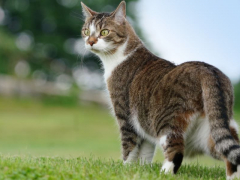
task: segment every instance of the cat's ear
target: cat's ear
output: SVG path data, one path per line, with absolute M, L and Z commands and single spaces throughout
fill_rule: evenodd
M 89 8 L 82 2 L 81 1 L 82 9 L 83 13 L 85 17 L 85 19 L 87 19 L 97 14 L 98 13 L 94 11 Z
M 111 17 L 114 17 L 115 21 L 116 21 L 121 24 L 123 21 L 124 23 L 124 21 L 126 17 L 126 5 L 125 1 L 122 1 L 114 12 L 112 12 Z

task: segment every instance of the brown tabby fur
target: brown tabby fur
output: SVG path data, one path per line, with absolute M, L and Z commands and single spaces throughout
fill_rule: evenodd
M 237 130 L 230 126 L 230 121 L 233 117 L 233 90 L 230 80 L 217 68 L 203 62 L 188 62 L 178 65 L 172 63 L 156 56 L 147 49 L 135 33 L 133 29 L 124 16 L 120 23 L 113 18 L 119 9 L 125 12 L 125 4 L 123 1 L 119 6 L 117 10 L 112 13 L 97 13 L 82 4 L 86 17 L 86 21 L 82 30 L 88 29 L 91 23 L 94 22 L 97 30 L 106 29 L 110 29 L 111 33 L 105 37 L 95 37 L 92 35 L 86 40 L 86 44 L 93 40 L 97 42 L 101 38 L 106 41 L 111 41 L 115 47 L 108 54 L 114 54 L 120 46 L 127 42 L 127 46 L 123 55 L 128 55 L 126 59 L 115 67 L 110 76 L 106 79 L 107 85 L 115 115 L 119 125 L 121 134 L 122 146 L 123 160 L 127 161 L 131 153 L 135 152 L 135 156 L 139 157 L 144 143 L 150 143 L 153 149 L 156 145 L 147 138 L 143 137 L 141 133 L 134 125 L 134 117 L 137 117 L 137 121 L 144 132 L 153 139 L 160 140 L 163 136 L 167 135 L 166 143 L 162 145 L 166 161 L 173 162 L 174 166 L 173 173 L 176 173 L 181 164 L 186 144 L 186 140 L 184 136 L 191 126 L 193 116 L 196 115 L 195 119 L 198 118 L 207 118 L 209 122 L 210 130 L 209 136 L 206 140 L 209 152 L 215 158 L 225 160 L 227 168 L 227 177 L 238 171 L 236 166 L 240 164 L 240 150 Z M 206 153 L 201 149 L 195 149 L 192 155 Z M 104 53 L 93 49 L 92 52 L 97 54 Z M 87 37 L 82 33 L 83 38 Z

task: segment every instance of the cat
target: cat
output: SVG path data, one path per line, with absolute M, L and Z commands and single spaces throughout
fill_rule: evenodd
M 188 62 L 178 65 L 156 56 L 149 51 L 144 45 L 126 18 L 126 4 L 123 0 L 114 12 L 110 13 L 99 13 L 92 10 L 81 2 L 85 18 L 85 22 L 82 28 L 82 36 L 85 42 L 85 48 L 100 57 L 104 70 L 104 77 L 110 97 L 113 110 L 119 126 L 121 137 L 123 162 L 127 163 L 139 161 L 142 163 L 151 163 L 155 152 L 156 145 L 162 147 L 165 159 L 160 172 L 176 174 L 181 164 L 184 157 L 192 157 L 199 154 L 206 154 L 212 156 L 213 158 L 225 161 L 227 179 L 240 178 L 240 149 L 238 135 L 238 126 L 233 117 L 233 89 L 230 81 L 228 77 L 215 67 L 203 62 Z

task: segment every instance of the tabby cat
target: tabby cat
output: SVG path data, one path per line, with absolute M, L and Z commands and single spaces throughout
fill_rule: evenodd
M 144 45 L 137 35 L 126 18 L 126 5 L 123 0 L 113 13 L 99 13 L 92 10 L 82 3 L 83 12 L 85 17 L 85 23 L 82 29 L 82 36 L 85 41 L 85 48 L 100 57 L 104 70 L 104 76 L 116 119 L 119 125 L 121 136 L 122 148 L 122 152 L 124 163 L 128 163 L 138 161 L 142 163 L 151 163 L 154 155 L 156 145 L 160 145 L 163 150 L 165 158 L 161 171 L 165 173 L 169 172 L 175 174 L 181 165 L 183 157 L 190 157 L 201 154 L 206 154 L 218 159 L 225 161 L 227 179 L 240 178 L 240 149 L 238 135 L 238 127 L 236 123 L 233 119 L 233 89 L 230 80 L 217 68 L 203 62 L 188 62 L 178 65 L 158 57 L 151 53 Z

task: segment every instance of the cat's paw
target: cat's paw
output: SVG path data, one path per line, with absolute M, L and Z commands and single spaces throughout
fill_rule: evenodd
M 127 160 L 123 161 L 123 163 L 124 165 L 136 163 L 138 162 L 137 159 L 133 159 L 129 158 Z
M 237 171 L 232 174 L 231 176 L 227 176 L 227 180 L 229 180 L 240 179 L 240 165 L 237 166 Z
M 165 160 L 162 167 L 160 171 L 160 173 L 169 173 L 173 174 L 174 164 L 172 161 Z
M 131 164 L 133 162 L 129 161 L 125 160 L 127 161 L 123 161 L 123 165 Z

